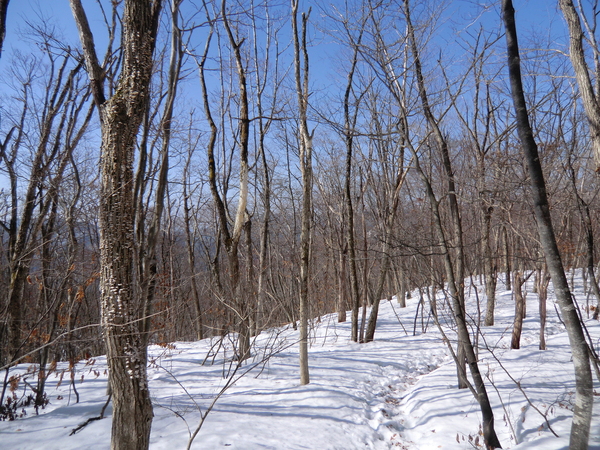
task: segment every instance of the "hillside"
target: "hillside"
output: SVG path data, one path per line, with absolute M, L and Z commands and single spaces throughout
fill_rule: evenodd
M 456 390 L 455 368 L 440 333 L 427 313 L 416 316 L 419 293 L 414 291 L 407 308 L 399 308 L 395 300 L 382 302 L 375 342 L 361 345 L 350 342 L 350 323 L 337 323 L 335 315 L 325 316 L 312 322 L 310 354 L 311 384 L 299 386 L 296 333 L 290 326 L 263 332 L 255 341 L 254 360 L 233 373 L 235 368 L 229 360 L 229 342 L 219 349 L 214 339 L 197 342 L 178 342 L 166 347 L 152 346 L 149 375 L 155 415 L 152 429 L 151 450 L 185 449 L 191 432 L 198 426 L 200 417 L 231 376 L 238 380 L 218 399 L 191 447 L 197 449 L 391 449 L 460 449 L 483 448 L 479 435 L 480 414 L 471 392 Z M 556 450 L 566 448 L 573 400 L 574 380 L 567 337 L 554 309 L 551 287 L 548 302 L 547 351 L 538 351 L 538 298 L 528 281 L 527 310 L 520 350 L 509 350 L 514 305 L 512 293 L 499 284 L 496 326 L 482 329 L 479 336 L 480 362 L 495 413 L 497 432 L 504 448 Z M 66 373 L 61 378 L 62 365 L 50 376 L 47 393 L 51 403 L 37 416 L 29 409 L 25 418 L 0 423 L 0 441 L 4 449 L 97 450 L 109 448 L 110 417 L 91 423 L 73 436 L 68 435 L 79 423 L 98 414 L 105 401 L 106 377 L 105 358 L 79 362 L 76 377 L 80 400 L 77 404 Z M 470 317 L 476 322 L 478 317 L 477 298 L 483 303 L 483 290 L 468 287 Z M 596 403 L 591 448 L 600 450 L 600 409 Z M 600 342 L 600 325 L 588 319 L 587 326 L 594 342 Z M 581 285 L 576 279 L 575 292 L 580 305 L 587 304 Z M 534 408 L 547 415 L 548 423 L 560 437 L 556 439 L 548 429 L 546 421 Z M 25 372 L 28 366 L 22 365 L 12 370 L 11 375 Z M 443 319 L 447 313 L 440 299 L 439 309 Z M 453 331 L 446 326 L 447 337 L 453 339 Z M 28 383 L 34 383 L 35 375 L 28 375 Z M 520 390 L 511 377 L 520 383 Z

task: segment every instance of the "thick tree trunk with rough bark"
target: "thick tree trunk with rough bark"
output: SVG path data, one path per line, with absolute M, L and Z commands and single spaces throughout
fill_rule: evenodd
M 103 85 L 103 71 L 98 61 L 91 31 L 80 0 L 71 0 L 71 5 L 80 35 L 95 102 L 99 109 L 102 135 L 101 156 L 101 186 L 99 216 L 101 277 L 100 282 L 103 331 L 105 335 L 110 386 L 112 390 L 113 410 L 111 449 L 148 449 L 153 414 L 146 373 L 146 354 L 133 308 L 134 214 L 133 189 L 133 164 L 137 134 L 148 105 L 148 93 L 152 71 L 154 49 L 162 0 L 125 0 L 122 21 L 122 38 L 123 60 L 121 74 L 113 96 L 106 100 Z
M 127 104 L 120 98 L 107 102 L 102 111 L 102 159 L 101 163 L 102 183 L 100 201 L 99 224 L 100 228 L 102 323 L 105 334 L 110 383 L 113 395 L 113 407 L 112 448 L 126 449 L 147 448 L 152 417 L 152 408 L 147 384 L 145 352 L 142 346 L 139 330 L 135 323 L 136 316 L 133 310 L 133 221 L 132 164 L 137 127 L 131 126 L 125 118 L 129 115 Z
M 556 241 L 551 219 L 544 178 L 537 147 L 529 121 L 521 77 L 520 60 L 513 5 L 511 0 L 503 0 L 503 16 L 506 32 L 508 63 L 512 94 L 516 115 L 518 132 L 531 181 L 534 210 L 541 244 L 552 280 L 556 297 L 569 338 L 573 357 L 576 383 L 576 395 L 570 439 L 570 450 L 586 450 L 588 446 L 593 404 L 593 383 L 589 359 L 588 347 L 577 311 L 573 301 Z M 561 0 L 561 7 L 566 2 Z

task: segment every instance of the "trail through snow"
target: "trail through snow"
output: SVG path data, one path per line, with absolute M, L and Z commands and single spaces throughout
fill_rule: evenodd
M 350 323 L 337 323 L 335 314 L 326 316 L 312 322 L 310 349 L 310 385 L 299 385 L 297 335 L 291 326 L 265 331 L 254 340 L 253 359 L 235 372 L 236 382 L 221 395 L 193 443 L 193 449 L 290 450 L 408 449 L 412 450 L 484 448 L 479 432 L 481 419 L 477 403 L 469 391 L 456 389 L 456 371 L 447 347 L 428 312 L 430 307 L 425 296 L 425 308 L 417 310 L 419 291 L 415 291 L 406 308 L 400 308 L 395 300 L 382 302 L 375 341 L 366 345 L 350 342 Z M 497 432 L 504 448 L 557 450 L 567 448 L 573 403 L 574 379 L 567 337 L 555 311 L 551 292 L 548 301 L 548 351 L 538 351 L 539 328 L 538 301 L 529 282 L 521 350 L 509 350 L 514 308 L 512 292 L 498 291 L 496 326 L 483 328 L 481 335 L 473 325 L 473 338 L 478 341 L 480 365 L 495 412 Z M 234 371 L 230 341 L 220 348 L 211 339 L 200 342 L 177 342 L 167 346 L 151 346 L 148 373 L 155 414 L 151 438 L 151 450 L 185 449 L 191 432 L 197 427 L 201 412 L 209 406 Z M 108 450 L 110 439 L 110 406 L 105 419 L 93 422 L 71 437 L 69 432 L 87 418 L 98 415 L 105 400 L 107 374 L 104 356 L 78 363 L 76 381 L 80 402 L 76 403 L 66 366 L 60 364 L 48 380 L 47 391 L 51 403 L 38 415 L 28 408 L 24 418 L 0 423 L 0 448 L 24 450 Z M 472 286 L 468 290 L 472 323 L 479 322 L 485 303 L 484 288 Z M 449 311 L 439 292 L 438 308 L 447 337 L 455 344 Z M 19 396 L 26 382 L 34 385 L 37 376 L 27 364 L 11 369 L 11 375 L 21 374 Z M 596 401 L 590 449 L 600 450 L 600 410 Z M 589 332 L 596 346 L 600 344 L 600 325 L 588 319 Z M 587 304 L 579 280 L 575 292 L 582 307 Z M 548 429 L 548 423 L 560 437 L 556 439 Z M 547 415 L 548 422 L 535 410 Z

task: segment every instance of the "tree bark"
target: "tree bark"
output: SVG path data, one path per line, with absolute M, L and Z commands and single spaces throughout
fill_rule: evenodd
M 496 289 L 497 279 L 496 268 L 494 263 L 494 259 L 491 247 L 491 239 L 490 235 L 492 206 L 482 205 L 483 225 L 483 232 L 482 241 L 484 264 L 486 299 L 486 314 L 484 322 L 485 327 L 494 325 L 494 314 L 496 299 Z
M 162 0 L 144 1 L 125 0 L 122 22 L 122 43 L 123 57 L 120 77 L 113 96 L 106 100 L 103 83 L 103 71 L 98 62 L 92 34 L 80 0 L 71 0 L 71 6 L 79 32 L 95 102 L 99 110 L 102 136 L 101 153 L 101 186 L 99 216 L 101 277 L 100 282 L 103 330 L 105 335 L 110 386 L 113 394 L 113 411 L 111 448 L 123 450 L 148 448 L 153 413 L 146 372 L 146 356 L 133 308 L 134 205 L 133 198 L 133 163 L 137 133 L 147 108 L 155 44 Z
M 570 450 L 583 450 L 588 448 L 593 402 L 593 383 L 590 365 L 588 348 L 576 308 L 573 302 L 554 233 L 546 191 L 546 187 L 537 147 L 530 124 L 522 85 L 519 52 L 513 5 L 511 0 L 503 0 L 502 6 L 503 16 L 506 32 L 508 63 L 512 95 L 516 116 L 518 133 L 530 175 L 535 216 L 541 243 L 563 319 L 566 326 L 572 351 L 576 383 L 576 395 L 570 439 Z M 567 2 L 561 0 L 561 6 Z
M 228 256 L 230 275 L 233 293 L 233 301 L 238 319 L 238 357 L 240 361 L 247 359 L 250 355 L 250 309 L 249 300 L 242 297 L 240 279 L 239 243 L 246 221 L 246 209 L 248 197 L 249 175 L 249 163 L 248 156 L 250 123 L 246 73 L 240 49 L 245 39 L 238 40 L 234 37 L 226 10 L 226 1 L 222 0 L 221 9 L 224 26 L 234 53 L 238 78 L 239 94 L 239 117 L 238 121 L 239 135 L 239 169 L 240 189 L 236 213 L 231 234 L 229 230 L 229 222 L 226 218 L 224 201 L 217 202 L 218 207 L 223 209 L 219 211 L 220 222 L 223 233 L 225 248 Z M 215 187 L 213 191 L 213 196 L 219 194 Z
M 403 0 L 407 26 L 408 41 L 413 55 L 417 84 L 424 115 L 436 141 L 442 158 L 442 165 L 445 173 L 448 190 L 448 200 L 452 225 L 452 240 L 451 244 L 454 249 L 453 269 L 456 283 L 455 288 L 458 302 L 464 310 L 464 253 L 462 223 L 457 199 L 454 172 L 452 167 L 447 140 L 443 134 L 430 106 L 422 69 L 420 56 L 411 19 L 409 0 Z M 462 375 L 465 371 L 464 366 L 457 369 L 459 388 L 466 388 L 467 384 Z M 459 362 L 466 361 L 465 349 L 460 348 L 460 342 L 457 351 Z
M 505 289 L 510 290 L 512 289 L 511 280 L 512 264 L 511 266 L 510 250 L 508 238 L 508 232 L 506 226 L 503 226 L 502 231 L 504 251 L 503 254 L 504 261 Z
M 513 287 L 515 298 L 515 315 L 513 325 L 513 330 L 511 340 L 511 349 L 519 349 L 523 322 L 525 311 L 525 297 L 523 296 L 522 287 L 527 278 L 524 279 L 520 271 L 516 271 L 514 275 Z
M 354 75 L 358 59 L 358 50 L 362 37 L 362 32 L 361 30 L 358 42 L 353 48 L 353 55 L 350 69 L 347 76 L 347 82 L 344 97 L 344 138 L 346 150 L 344 190 L 344 196 L 346 211 L 347 253 L 349 264 L 351 304 L 351 339 L 355 342 L 359 342 L 359 317 L 360 301 L 358 279 L 356 261 L 356 253 L 354 209 L 351 186 L 352 182 L 352 178 L 354 135 L 354 127 L 356 123 L 357 114 L 351 115 L 350 110 L 350 96 L 352 89 Z
M 346 311 L 348 302 L 347 287 L 347 245 L 339 252 L 339 260 L 338 283 L 338 303 L 337 307 L 338 313 L 338 322 L 341 323 L 346 321 Z
M 540 322 L 539 345 L 539 350 L 546 350 L 545 330 L 547 315 L 547 307 L 546 309 L 548 287 L 549 285 L 550 277 L 548 273 L 547 268 L 544 268 L 539 278 L 538 285 L 538 292 L 539 308 Z
M 584 33 L 583 32 L 580 19 L 572 0 L 559 0 L 559 4 L 567 23 L 569 29 L 570 45 L 570 57 L 575 73 L 582 101 L 588 121 L 596 172 L 600 172 L 600 106 L 596 97 L 585 58 L 585 54 L 583 46 Z
M 300 138 L 300 163 L 302 175 L 302 192 L 303 192 L 300 246 L 300 303 L 299 312 L 300 330 L 299 347 L 300 381 L 302 385 L 310 383 L 308 360 L 308 310 L 309 306 L 308 297 L 309 293 L 308 282 L 310 263 L 310 245 L 312 214 L 312 162 L 313 136 L 309 133 L 307 124 L 308 92 L 308 77 L 309 71 L 306 35 L 308 18 L 311 11 L 302 14 L 302 28 L 300 37 L 297 23 L 298 7 L 298 0 L 292 0 L 292 21 L 294 48 L 294 58 L 295 78 L 299 112 Z

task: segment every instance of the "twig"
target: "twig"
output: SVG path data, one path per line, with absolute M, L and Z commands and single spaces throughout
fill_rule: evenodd
M 546 425 L 553 435 L 558 438 L 558 435 L 552 428 L 547 417 L 547 414 L 543 413 L 540 409 L 536 407 L 525 392 L 521 386 L 520 382 L 515 379 L 509 372 L 488 345 L 484 334 L 480 332 L 485 347 L 502 369 L 522 394 L 529 405 L 544 418 Z M 488 380 L 491 378 L 487 375 Z
M 74 435 L 75 434 L 85 427 L 90 423 L 94 421 L 100 420 L 104 418 L 104 414 L 107 407 L 111 400 L 112 394 L 109 394 L 109 395 L 106 402 L 103 406 L 102 408 L 99 416 L 97 416 L 89 418 L 84 422 L 80 423 L 77 427 L 73 429 L 69 435 L 70 436 Z

